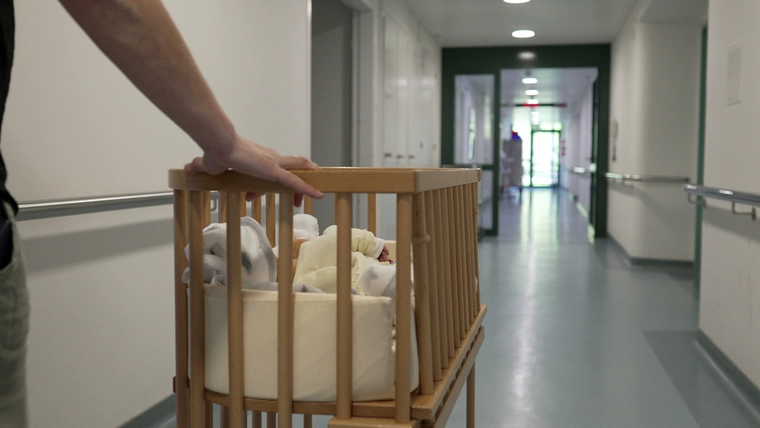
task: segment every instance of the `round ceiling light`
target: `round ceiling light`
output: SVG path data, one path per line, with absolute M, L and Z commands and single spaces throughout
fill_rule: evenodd
M 530 89 L 525 91 L 525 94 L 529 96 L 537 96 L 539 93 L 539 91 L 535 89 Z
M 534 77 L 526 77 L 522 79 L 522 83 L 527 84 L 536 84 L 538 80 Z
M 535 36 L 535 32 L 531 30 L 517 30 L 512 32 L 512 36 L 516 38 L 530 38 Z
M 529 2 L 531 0 L 504 0 L 505 3 L 512 4 L 520 4 Z

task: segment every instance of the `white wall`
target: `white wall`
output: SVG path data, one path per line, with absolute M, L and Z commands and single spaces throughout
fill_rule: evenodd
M 377 7 L 379 37 L 380 63 L 378 68 L 379 92 L 375 106 L 380 113 L 378 129 L 380 133 L 376 141 L 372 166 L 401 167 L 427 167 L 440 165 L 440 92 L 441 48 L 435 40 L 411 13 L 404 0 L 384 0 Z M 395 198 L 381 194 L 378 200 L 378 234 L 387 239 L 395 239 Z
M 760 13 L 760 4 L 752 0 L 727 0 L 710 2 L 708 34 L 707 99 L 704 181 L 706 186 L 760 194 L 760 186 L 757 181 L 757 160 L 760 156 L 760 147 L 755 143 L 757 118 L 760 113 L 760 90 L 753 80 L 760 72 L 760 29 L 755 22 Z M 700 328 L 756 386 L 760 386 L 760 286 L 760 235 L 757 222 L 752 222 L 749 217 L 732 215 L 727 204 L 710 200 L 703 219 L 700 314 Z M 728 104 L 728 52 L 737 44 L 741 46 L 740 91 L 740 103 Z M 737 210 L 746 211 L 746 207 L 738 206 Z
M 593 83 L 588 88 L 582 99 L 576 106 L 572 106 L 573 110 L 570 121 L 566 125 L 566 130 L 562 137 L 565 141 L 565 156 L 561 158 L 561 162 L 564 167 L 560 170 L 565 174 L 562 178 L 563 186 L 576 198 L 579 205 L 589 212 L 590 208 L 590 191 L 591 179 L 588 173 L 582 175 L 570 173 L 573 167 L 579 167 L 588 170 L 591 161 L 593 137 Z
M 29 401 L 32 427 L 67 426 L 118 426 L 172 393 L 174 350 L 171 207 L 158 207 L 20 223 L 27 263 L 32 310 L 28 365 Z M 201 151 L 132 87 L 83 34 L 57 2 L 16 2 L 17 26 L 17 49 L 1 144 L 10 175 L 8 185 L 19 201 L 167 190 L 166 170 L 181 166 Z M 166 0 L 198 63 L 240 132 L 253 140 L 291 154 L 309 155 L 309 93 L 310 59 L 308 1 L 262 2 L 231 1 L 216 3 L 193 0 Z
M 618 173 L 696 178 L 700 46 L 701 22 L 660 20 L 647 11 L 653 1 L 642 0 L 635 8 L 624 28 L 613 43 L 612 58 L 611 120 L 617 123 L 618 134 L 611 136 L 610 170 Z M 608 232 L 632 258 L 686 261 L 693 261 L 695 216 L 694 208 L 688 204 L 679 185 L 647 184 L 636 184 L 632 187 L 611 183 L 609 193 Z

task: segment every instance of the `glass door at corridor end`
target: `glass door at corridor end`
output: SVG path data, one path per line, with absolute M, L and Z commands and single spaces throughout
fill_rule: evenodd
M 443 165 L 458 167 L 477 167 L 483 169 L 478 193 L 479 203 L 478 226 L 485 234 L 495 234 L 497 229 L 496 213 L 498 201 L 494 182 L 498 165 L 494 161 L 494 140 L 499 131 L 496 115 L 496 76 L 492 74 L 462 74 L 455 76 L 454 108 L 453 165 Z
M 524 148 L 523 153 L 523 186 L 528 187 L 554 187 L 559 185 L 560 137 L 560 130 L 532 130 L 529 144 L 524 144 L 524 146 L 529 145 L 529 149 Z

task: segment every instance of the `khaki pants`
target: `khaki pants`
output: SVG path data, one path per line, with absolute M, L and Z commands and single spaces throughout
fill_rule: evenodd
M 13 247 L 10 263 L 0 269 L 0 428 L 23 428 L 27 426 L 26 391 L 25 377 L 26 343 L 29 326 L 29 302 L 24 269 L 20 246 L 20 238 L 13 213 L 9 205 L 2 203 L 0 208 L 4 209 L 7 217 L 11 223 L 12 233 L 0 241 L 0 245 Z

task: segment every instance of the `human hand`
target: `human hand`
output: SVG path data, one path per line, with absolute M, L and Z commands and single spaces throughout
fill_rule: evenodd
M 206 173 L 213 175 L 218 175 L 230 169 L 245 174 L 280 183 L 296 191 L 295 198 L 295 205 L 300 206 L 304 194 L 317 199 L 322 198 L 323 194 L 318 190 L 287 170 L 292 169 L 319 169 L 318 165 L 306 158 L 301 156 L 281 155 L 273 149 L 259 145 L 236 134 L 235 141 L 230 150 L 223 151 L 205 151 L 203 156 L 196 158 L 185 166 L 185 171 L 191 174 Z M 246 199 L 251 200 L 260 195 L 253 193 L 247 193 Z

